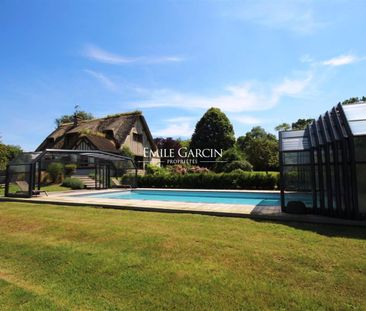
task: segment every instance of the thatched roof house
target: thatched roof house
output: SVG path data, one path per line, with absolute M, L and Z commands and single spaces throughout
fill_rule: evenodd
M 135 161 L 141 163 L 138 167 L 143 168 L 144 161 L 157 163 L 161 160 L 153 158 L 149 159 L 144 158 L 144 148 L 151 148 L 154 152 L 157 148 L 145 119 L 141 112 L 133 112 L 131 113 L 123 113 L 91 120 L 79 120 L 75 118 L 73 123 L 66 123 L 62 124 L 46 138 L 35 151 L 41 151 L 45 149 L 65 149 L 88 150 L 100 150 L 115 153 L 120 153 L 122 146 L 127 146 L 135 156 Z

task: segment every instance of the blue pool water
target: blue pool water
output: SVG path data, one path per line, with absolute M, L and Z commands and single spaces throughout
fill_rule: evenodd
M 96 198 L 124 199 L 139 200 L 170 201 L 204 203 L 213 203 L 236 204 L 251 205 L 272 206 L 276 206 L 280 205 L 280 195 L 275 193 L 238 192 L 208 191 L 185 191 L 163 190 L 127 190 L 118 192 L 108 193 L 92 194 L 78 195 Z

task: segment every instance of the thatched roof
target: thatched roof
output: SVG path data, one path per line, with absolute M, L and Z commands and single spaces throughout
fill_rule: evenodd
M 132 113 L 124 113 L 91 120 L 80 121 L 76 124 L 72 123 L 66 123 L 61 125 L 46 138 L 36 150 L 39 151 L 46 149 L 71 149 L 83 138 L 87 139 L 97 149 L 112 152 L 117 152 L 124 142 L 137 120 L 141 120 L 146 134 L 153 149 L 155 149 L 155 145 L 152 136 L 148 127 L 146 121 L 141 112 L 134 112 Z

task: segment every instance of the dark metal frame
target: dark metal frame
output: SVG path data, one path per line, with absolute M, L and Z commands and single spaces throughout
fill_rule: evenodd
M 95 172 L 96 175 L 95 180 L 96 189 L 105 189 L 110 188 L 110 161 L 130 161 L 132 164 L 135 171 L 135 181 L 137 176 L 138 170 L 136 165 L 133 159 L 129 157 L 119 155 L 98 150 L 73 150 L 51 149 L 47 149 L 43 151 L 35 158 L 28 163 L 11 163 L 7 165 L 6 171 L 5 194 L 8 197 L 12 196 L 21 197 L 31 197 L 36 185 L 39 191 L 41 184 L 41 164 L 42 160 L 46 155 L 53 154 L 59 154 L 80 155 L 90 157 L 96 159 Z M 28 193 L 23 195 L 19 194 L 16 195 L 9 193 L 9 186 L 10 182 L 9 169 L 10 166 L 29 166 L 29 178 L 27 181 L 29 185 Z M 100 175 L 103 178 L 100 180 Z M 36 182 L 37 173 L 38 177 Z
M 308 148 L 300 150 L 296 148 L 289 150 L 284 150 L 282 144 L 282 140 L 284 139 L 284 135 L 290 133 L 287 131 L 281 131 L 279 134 L 280 139 L 279 140 L 279 145 L 280 155 L 279 159 L 280 165 L 280 184 L 281 202 L 282 210 L 285 211 L 286 207 L 286 202 L 285 195 L 287 180 L 285 172 L 286 168 L 290 167 L 293 168 L 297 168 L 299 174 L 302 178 L 306 176 L 306 168 L 311 169 L 310 163 L 305 163 L 303 155 L 307 153 L 309 154 L 309 161 L 311 161 L 311 155 Z M 299 159 L 301 159 L 301 161 L 297 163 L 286 163 L 285 158 L 287 154 L 293 154 L 293 153 L 297 154 Z M 291 135 L 291 137 L 286 137 L 289 139 L 293 139 L 295 140 L 304 138 L 304 131 L 298 131 L 300 133 L 297 135 Z M 304 189 L 302 189 L 303 194 L 304 193 Z M 301 170 L 303 168 L 305 172 Z M 307 128 L 305 131 L 308 131 Z M 290 131 L 293 132 L 295 131 Z

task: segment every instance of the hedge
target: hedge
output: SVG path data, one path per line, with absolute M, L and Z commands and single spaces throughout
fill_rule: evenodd
M 182 175 L 176 174 L 162 174 L 138 176 L 137 179 L 137 183 L 138 187 L 155 188 L 176 188 L 199 189 L 251 189 L 272 190 L 278 188 L 279 180 L 279 174 L 276 172 L 267 173 L 263 172 L 235 172 L 231 173 L 213 173 L 191 174 L 186 174 Z
M 79 179 L 75 178 L 72 178 L 68 177 L 67 179 L 66 177 L 62 184 L 62 186 L 68 187 L 74 190 L 75 189 L 84 189 L 85 187 L 84 183 Z

